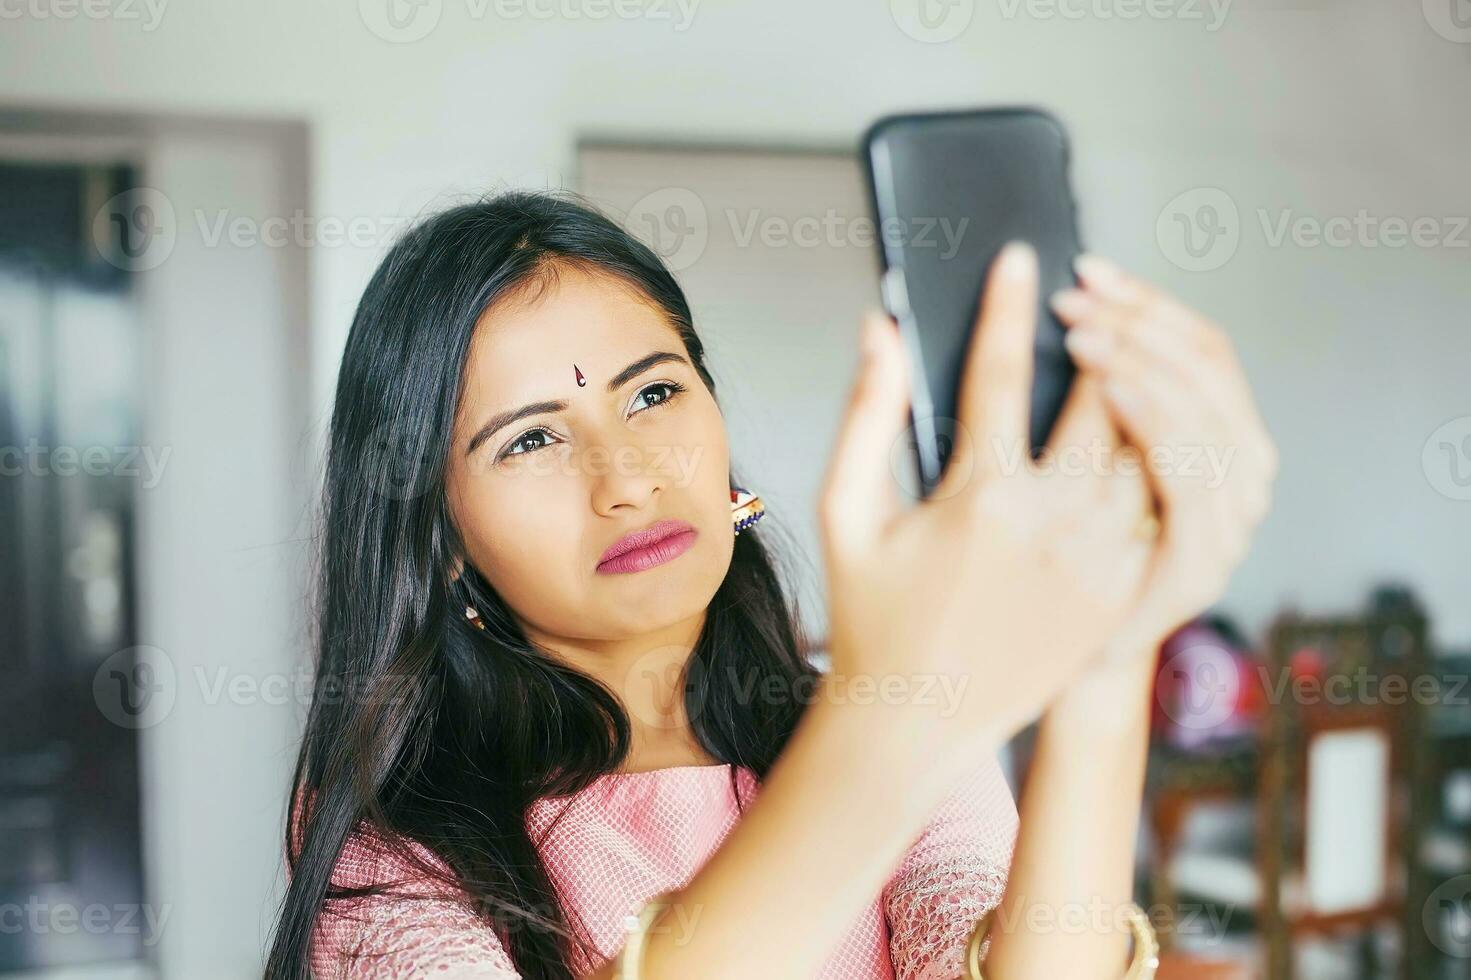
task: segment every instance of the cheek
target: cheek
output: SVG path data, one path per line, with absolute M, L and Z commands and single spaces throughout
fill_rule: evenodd
M 486 476 L 477 487 L 475 480 L 461 498 L 460 521 L 469 552 L 482 575 L 510 605 L 532 620 L 538 618 L 535 607 L 573 588 L 570 579 L 578 565 L 582 532 L 567 517 L 579 513 L 575 481 L 537 478 L 496 480 Z
M 729 449 L 723 419 L 712 401 L 708 411 L 693 419 L 684 439 L 682 455 L 675 460 L 684 484 L 675 491 L 685 505 L 694 509 L 692 520 L 697 520 L 703 535 L 708 538 L 702 545 L 717 583 L 728 567 L 735 540 L 731 527 L 729 494 L 731 481 Z
M 678 491 L 685 492 L 693 491 L 703 499 L 713 491 L 729 490 L 729 451 L 723 419 L 713 401 L 706 399 L 699 412 L 689 412 L 680 421 L 676 432 L 671 434 L 675 449 L 673 462 Z

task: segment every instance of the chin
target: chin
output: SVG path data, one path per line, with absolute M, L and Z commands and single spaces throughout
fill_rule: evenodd
M 596 576 L 612 596 L 616 596 L 613 617 L 644 631 L 682 621 L 705 610 L 723 581 L 729 566 L 729 553 L 714 556 L 703 546 L 703 534 L 692 548 L 672 562 L 636 573 Z

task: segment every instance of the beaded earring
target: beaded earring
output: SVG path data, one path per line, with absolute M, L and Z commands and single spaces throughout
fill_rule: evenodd
M 760 497 L 749 492 L 743 488 L 731 488 L 732 517 L 734 532 L 738 537 L 740 532 L 760 520 L 764 515 L 765 509 Z

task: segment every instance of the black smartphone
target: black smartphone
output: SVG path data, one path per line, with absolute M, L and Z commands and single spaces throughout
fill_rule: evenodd
M 1054 290 L 1075 284 L 1072 262 L 1081 249 L 1068 173 L 1069 151 L 1065 130 L 1055 117 L 1036 108 L 990 108 L 974 110 L 894 114 L 879 119 L 864 132 L 861 148 L 879 244 L 882 295 L 888 313 L 896 319 L 913 362 L 911 424 L 921 493 L 928 498 L 940 479 L 954 444 L 957 394 L 986 274 L 1001 246 L 1016 238 L 1032 243 L 1038 253 L 1040 274 L 1030 432 L 1032 454 L 1044 446 L 1071 384 L 1074 368 L 1063 344 L 1064 330 L 1046 304 Z

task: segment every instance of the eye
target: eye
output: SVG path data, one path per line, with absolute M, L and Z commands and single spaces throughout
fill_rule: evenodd
M 686 390 L 684 386 L 675 381 L 659 381 L 643 388 L 634 397 L 634 410 L 629 414 L 636 414 L 650 408 L 655 408 L 668 402 Z
M 630 415 L 635 415 L 652 408 L 660 407 L 686 390 L 685 385 L 672 381 L 661 381 L 645 386 L 634 397 L 634 402 Z M 543 449 L 557 441 L 553 434 L 542 426 L 527 431 L 518 436 L 496 455 L 495 462 L 499 463 L 512 456 L 529 454 Z
M 551 444 L 550 432 L 544 428 L 536 428 L 523 433 L 506 446 L 496 457 L 496 463 L 510 456 L 519 455 L 525 455 L 543 448 Z

